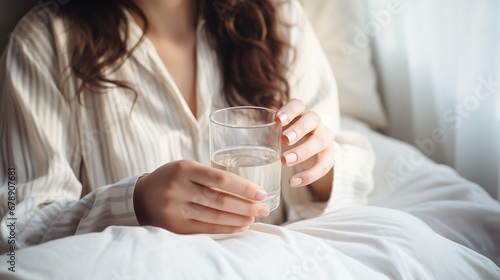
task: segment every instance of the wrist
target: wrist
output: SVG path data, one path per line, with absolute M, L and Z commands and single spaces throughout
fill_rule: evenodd
M 331 169 L 327 174 L 318 180 L 310 184 L 309 186 L 313 194 L 321 201 L 327 201 L 330 197 L 332 191 L 333 183 L 333 169 Z
M 134 190 L 133 199 L 134 209 L 136 217 L 140 225 L 142 226 L 147 224 L 147 216 L 146 211 L 144 206 L 146 205 L 144 202 L 144 195 L 145 189 L 147 185 L 145 181 L 148 175 L 149 174 L 145 174 L 141 176 L 140 176 L 136 182 Z

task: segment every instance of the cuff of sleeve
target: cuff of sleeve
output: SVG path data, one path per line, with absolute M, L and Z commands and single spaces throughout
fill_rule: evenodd
M 135 213 L 133 196 L 137 180 L 145 174 L 128 177 L 114 184 L 99 188 L 96 192 L 95 202 L 88 214 L 84 218 L 78 227 L 76 234 L 79 234 L 91 232 L 98 232 L 103 230 L 109 226 L 140 226 Z
M 348 133 L 344 132 L 336 138 L 335 148 L 335 161 L 332 191 L 329 199 L 326 203 L 323 213 L 327 213 L 335 211 L 342 208 L 351 207 L 359 205 L 363 205 L 367 203 L 368 196 L 372 191 L 374 186 L 373 177 L 373 170 L 375 159 L 373 150 L 368 140 L 357 133 Z

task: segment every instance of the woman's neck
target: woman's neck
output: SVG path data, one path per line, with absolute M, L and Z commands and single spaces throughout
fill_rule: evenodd
M 191 38 L 196 31 L 198 16 L 198 9 L 197 0 L 134 0 L 134 2 L 144 13 L 148 21 L 149 26 L 146 34 L 150 37 L 162 38 L 170 41 L 181 42 Z M 136 14 L 133 15 L 137 22 L 141 22 Z

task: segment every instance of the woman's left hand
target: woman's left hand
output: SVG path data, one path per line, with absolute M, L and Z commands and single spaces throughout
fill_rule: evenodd
M 282 136 L 283 148 L 282 163 L 286 166 L 292 166 L 299 165 L 305 170 L 289 178 L 289 184 L 293 187 L 297 187 L 309 185 L 314 193 L 322 200 L 328 200 L 332 187 L 334 159 L 334 135 L 333 131 L 322 124 L 319 114 L 315 112 L 305 112 L 305 105 L 300 99 L 292 99 L 285 105 L 278 110 L 276 114 L 276 123 L 283 128 Z

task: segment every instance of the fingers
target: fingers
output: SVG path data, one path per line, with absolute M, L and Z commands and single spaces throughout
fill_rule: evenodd
M 193 176 L 189 177 L 191 181 L 199 185 L 212 187 L 242 196 L 248 199 L 259 201 L 264 199 L 267 195 L 264 189 L 253 182 L 231 173 L 206 166 L 198 163 L 188 165 L 184 168 L 189 168 L 188 172 Z
M 334 164 L 334 150 L 333 146 L 331 146 L 316 155 L 317 159 L 313 167 L 307 170 L 294 175 L 289 180 L 290 186 L 294 187 L 298 187 L 308 185 L 323 177 L 333 168 Z
M 299 119 L 294 123 L 287 128 L 283 133 L 282 140 L 286 145 L 292 145 L 296 143 L 305 136 L 312 133 L 315 133 L 321 125 L 321 119 L 318 113 L 314 112 L 307 112 Z
M 314 134 L 310 136 L 307 140 L 293 148 L 285 152 L 281 158 L 282 162 L 285 166 L 293 166 L 301 163 L 318 154 L 328 148 L 333 146 L 334 138 L 333 132 L 328 129 L 320 129 Z
M 240 232 L 247 230 L 249 226 L 242 227 L 238 226 L 233 226 L 213 224 L 203 222 L 195 220 L 189 220 L 186 225 L 187 226 L 177 233 L 186 234 L 200 233 L 209 234 L 226 234 Z
M 210 208 L 196 204 L 191 203 L 185 207 L 189 207 L 189 209 L 185 209 L 182 214 L 186 220 L 194 220 L 211 224 L 223 225 L 241 227 L 245 227 L 250 225 L 256 220 L 252 217 L 247 216 L 243 216 L 221 211 Z
M 333 168 L 334 156 L 333 151 L 334 135 L 332 131 L 322 125 L 320 115 L 313 111 L 304 113 L 305 107 L 303 102 L 297 99 L 293 99 L 277 111 L 276 123 L 284 128 L 282 139 L 284 152 L 281 161 L 286 166 L 294 166 L 299 164 L 307 170 L 293 176 L 289 180 L 290 186 L 303 186 L 308 185 L 324 177 Z
M 217 210 L 239 215 L 251 217 L 268 217 L 270 210 L 268 206 L 261 203 L 237 197 L 232 194 L 219 191 L 200 185 L 199 184 L 196 193 L 192 198 L 191 202 L 203 206 Z
M 138 215 L 140 210 L 144 214 L 136 216 L 141 225 L 151 225 L 161 227 L 173 232 L 185 234 L 198 233 L 232 233 L 246 230 L 255 221 L 254 217 L 265 217 L 269 215 L 269 207 L 257 201 L 248 199 L 264 199 L 265 195 L 261 197 L 257 194 L 261 188 L 255 184 L 228 172 L 214 169 L 191 160 L 182 160 L 163 165 L 152 173 L 137 180 L 134 192 L 134 207 Z M 238 192 L 248 198 L 234 196 L 236 195 L 214 190 L 208 186 L 220 187 L 233 192 Z M 142 216 L 147 217 L 141 220 Z
M 305 104 L 301 100 L 297 99 L 292 99 L 277 111 L 276 116 L 276 123 L 281 126 L 283 127 L 291 123 L 296 117 L 301 116 L 304 112 L 305 108 Z

